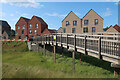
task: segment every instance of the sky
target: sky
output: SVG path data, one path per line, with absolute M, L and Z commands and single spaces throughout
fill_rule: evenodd
M 21 16 L 24 17 L 31 19 L 33 15 L 41 17 L 48 25 L 48 28 L 53 29 L 60 29 L 58 28 L 62 27 L 62 21 L 67 15 L 71 11 L 72 11 L 81 19 L 85 16 L 90 9 L 92 9 L 96 12 L 104 19 L 103 23 L 103 27 L 110 27 L 108 26 L 118 24 L 118 6 L 117 2 L 2 2 L 0 6 L 2 6 L 0 10 L 0 15 L 2 15 L 2 18 L 1 16 L 0 20 L 6 20 L 10 25 L 12 29 L 15 29 L 15 25 Z

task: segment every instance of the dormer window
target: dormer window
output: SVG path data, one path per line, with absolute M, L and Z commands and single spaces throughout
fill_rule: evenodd
M 98 19 L 95 19 L 95 25 L 98 25 Z
M 32 28 L 32 24 L 31 25 L 30 23 L 29 28 Z
M 69 21 L 66 21 L 66 26 L 70 25 L 69 24 Z

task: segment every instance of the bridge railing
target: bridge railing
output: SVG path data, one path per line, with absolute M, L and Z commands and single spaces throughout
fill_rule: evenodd
M 68 46 L 74 47 L 75 46 L 76 48 L 83 49 L 83 50 L 92 52 L 98 54 L 105 55 L 109 55 L 113 57 L 113 56 L 116 57 L 120 57 L 120 37 L 115 35 L 114 36 L 108 35 L 89 35 L 75 34 L 71 34 L 57 33 L 59 34 L 54 34 L 46 35 L 34 38 L 33 37 L 33 41 L 49 42 L 54 42 L 67 45 Z

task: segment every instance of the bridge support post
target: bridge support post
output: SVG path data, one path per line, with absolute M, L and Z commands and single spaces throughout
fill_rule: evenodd
M 74 74 L 75 71 L 75 52 L 77 52 L 73 49 L 68 49 L 68 51 L 72 52 L 72 57 L 73 61 L 72 68 Z
M 73 74 L 75 71 L 75 53 L 74 49 L 72 53 L 73 57 L 72 55 L 73 59 Z
M 54 44 L 54 63 L 56 63 L 56 46 Z
M 80 60 L 80 65 L 81 63 L 81 52 L 80 54 L 79 58 L 80 56 L 79 62 Z
M 62 47 L 62 52 L 61 50 L 62 54 L 62 57 L 64 57 L 64 53 L 63 50 L 64 52 L 64 47 Z
M 37 41 L 36 45 L 37 43 L 37 52 L 39 52 L 39 43 Z
M 44 53 L 46 56 L 46 44 L 44 42 Z
M 120 64 L 111 63 L 111 67 L 114 67 L 114 77 L 116 77 L 117 73 L 119 75 L 120 74 L 120 70 L 119 67 L 120 69 Z

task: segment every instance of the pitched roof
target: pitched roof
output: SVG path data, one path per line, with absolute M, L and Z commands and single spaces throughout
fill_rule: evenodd
M 106 31 L 110 28 L 108 27 L 102 29 L 105 31 Z
M 53 29 L 49 29 L 47 30 L 51 33 L 56 33 L 57 31 Z
M 120 31 L 120 26 L 118 26 L 117 24 L 112 27 L 117 30 L 119 33 Z
M 0 21 L 0 25 L 3 27 L 11 28 L 7 21 L 1 20 Z
M 77 17 L 80 19 L 73 11 L 69 11 L 71 12 L 62 20 L 62 22 L 66 19 L 68 15 L 72 13 Z
M 82 18 L 84 18 L 88 13 L 89 15 L 89 12 L 94 11 L 97 15 L 103 19 L 103 18 L 92 9 Z
M 42 24 L 47 25 L 47 24 L 42 18 L 37 16 L 34 16 L 32 17 L 36 17 Z
M 5 32 L 9 35 L 11 35 L 11 32 L 9 31 L 4 31 L 3 34 Z
M 24 17 L 20 17 L 23 18 L 28 24 L 28 22 L 30 19 Z

